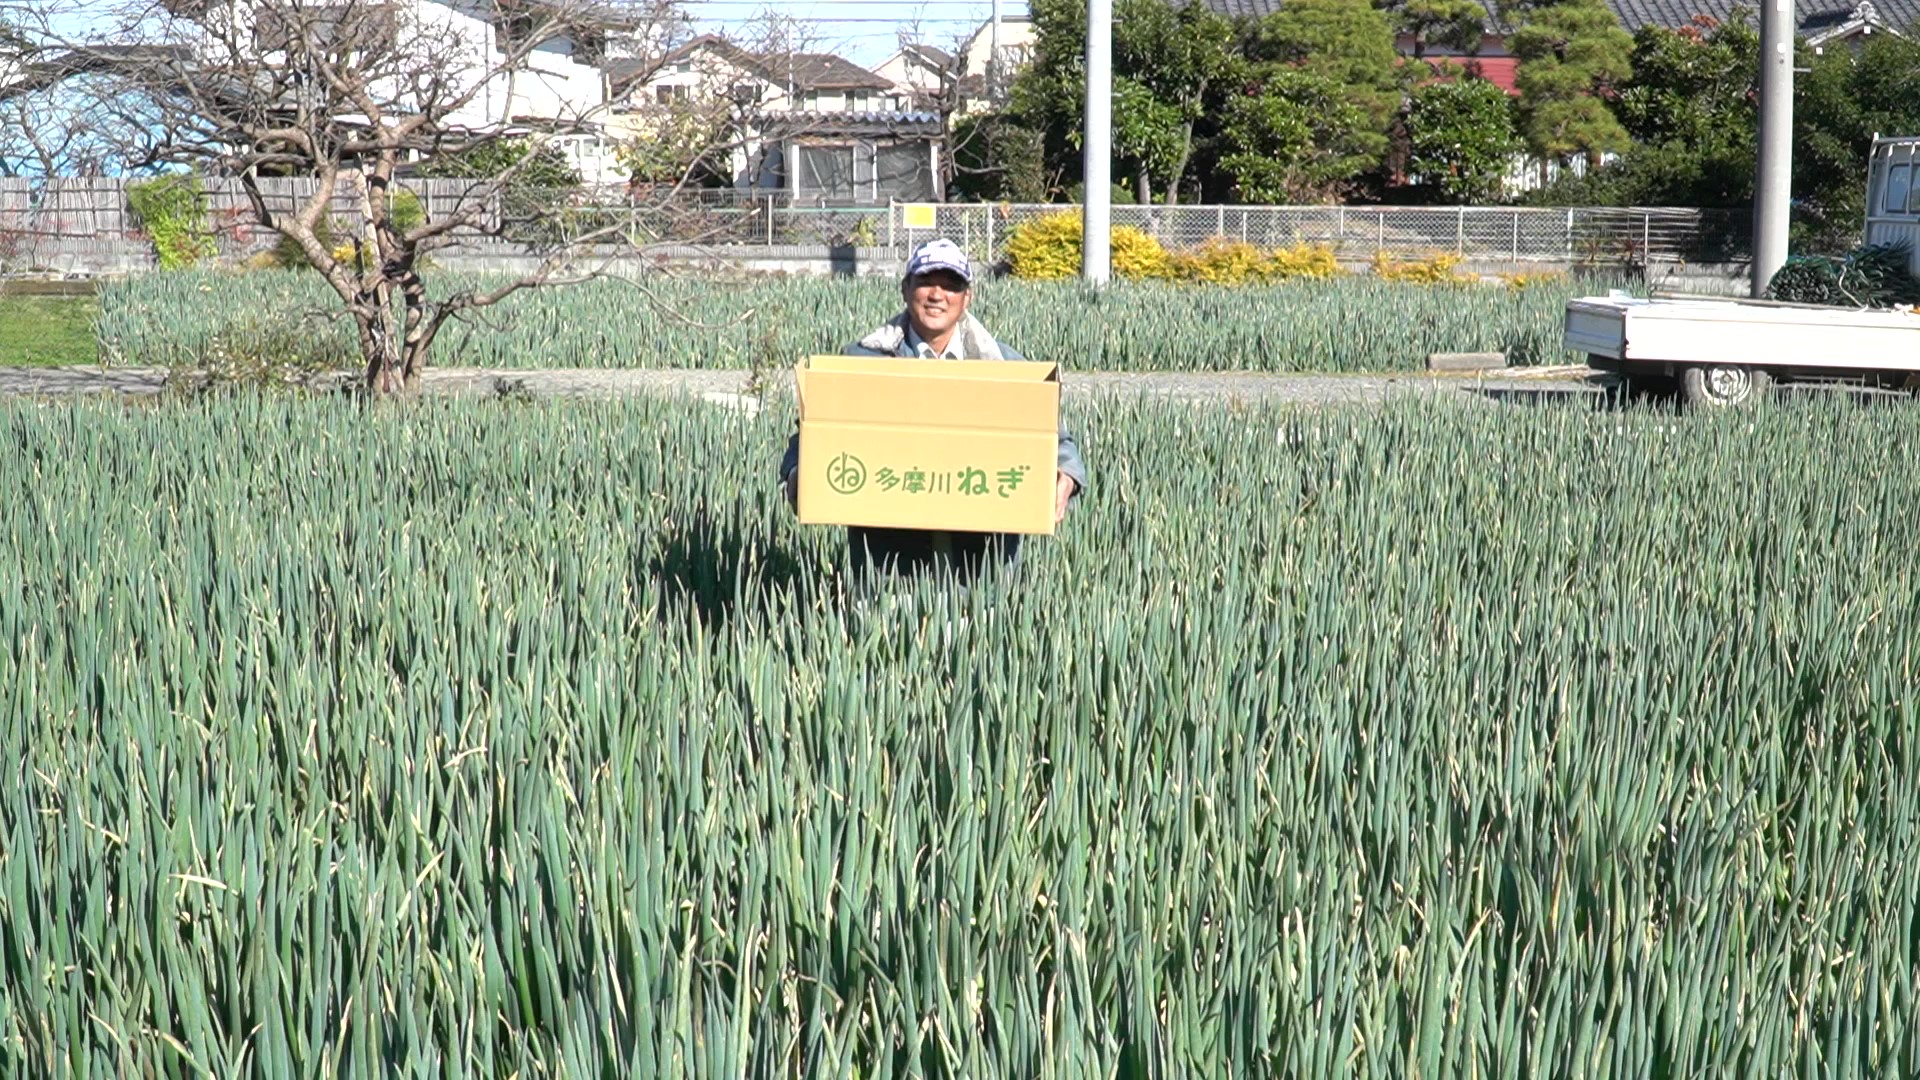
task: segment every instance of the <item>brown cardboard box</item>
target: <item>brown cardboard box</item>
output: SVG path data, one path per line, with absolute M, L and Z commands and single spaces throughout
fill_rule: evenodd
M 801 523 L 1052 535 L 1060 392 L 1057 364 L 1031 361 L 928 360 L 883 357 L 811 356 L 795 367 L 799 408 L 798 517 Z

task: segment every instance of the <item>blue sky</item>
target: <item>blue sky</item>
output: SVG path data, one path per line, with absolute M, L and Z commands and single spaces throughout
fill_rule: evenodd
M 922 41 L 946 48 L 991 17 L 992 3 L 976 0 L 825 0 L 816 3 L 803 0 L 687 0 L 687 7 L 701 30 L 736 29 L 768 9 L 806 23 L 822 51 L 834 51 L 857 63 L 872 65 L 883 60 L 895 50 L 900 28 L 917 18 Z M 1025 0 L 1002 0 L 1002 17 L 1026 14 Z
M 739 0 L 685 0 L 686 8 L 700 31 L 736 30 L 769 10 L 799 20 L 820 51 L 834 51 L 857 63 L 870 66 L 884 60 L 895 49 L 900 28 L 918 18 L 922 41 L 946 48 L 991 16 L 991 0 Z M 58 3 L 102 11 L 121 5 L 115 0 L 53 0 Z M 1002 17 L 1025 14 L 1025 0 L 1002 0 Z M 82 14 L 62 20 L 69 33 L 85 27 L 89 20 Z

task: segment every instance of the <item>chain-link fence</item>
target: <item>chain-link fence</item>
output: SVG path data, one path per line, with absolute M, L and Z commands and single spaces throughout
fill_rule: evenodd
M 1446 252 L 1480 262 L 1621 264 L 1741 262 L 1750 256 L 1750 219 L 1746 213 L 1682 208 L 1564 208 L 1335 206 L 1117 206 L 1112 207 L 1112 224 L 1140 229 L 1176 251 L 1219 236 L 1268 248 L 1302 243 L 1327 245 L 1343 260 L 1364 262 L 1378 252 L 1404 257 Z M 1003 262 L 1009 234 L 1021 224 L 1047 214 L 1079 212 L 1075 205 L 899 203 L 833 207 L 796 201 L 784 194 L 729 191 L 662 192 L 616 187 L 594 191 L 486 193 L 487 203 L 460 239 L 475 249 L 515 251 L 590 238 L 617 245 L 697 246 L 725 258 L 730 250 L 776 246 L 789 252 L 859 250 L 882 259 L 903 260 L 915 245 L 935 236 L 950 237 L 987 265 Z M 0 178 L 0 269 L 51 262 L 49 254 L 66 253 L 77 262 L 144 249 L 145 237 L 127 203 L 125 181 L 114 178 L 81 178 L 34 183 Z M 237 180 L 211 180 L 204 183 L 209 222 L 225 254 L 242 256 L 274 242 L 273 232 L 260 226 Z M 430 221 L 466 208 L 485 187 L 473 181 L 403 180 Z M 311 179 L 262 179 L 259 186 L 271 209 L 285 213 L 313 192 Z M 346 222 L 357 214 L 352 191 L 339 191 L 332 209 Z
M 1327 245 L 1343 260 L 1366 261 L 1377 251 L 1404 258 L 1446 252 L 1477 262 L 1627 264 L 1681 261 L 1715 263 L 1746 260 L 1750 253 L 1750 219 L 1746 213 L 1685 208 L 1595 208 L 1255 206 L 1122 206 L 1112 207 L 1112 225 L 1138 228 L 1171 250 L 1194 247 L 1216 236 L 1269 248 L 1302 243 Z M 659 242 L 725 246 L 857 247 L 902 260 L 920 242 L 943 235 L 986 264 L 1001 262 L 1009 234 L 1021 224 L 1047 214 L 1078 213 L 1078 206 L 1054 204 L 906 204 L 842 207 L 795 204 L 779 195 L 719 200 L 703 195 L 622 211 L 634 215 L 637 235 Z
M 1341 259 L 1366 260 L 1379 251 L 1402 257 L 1445 252 L 1476 261 L 1639 264 L 1651 261 L 1727 262 L 1750 257 L 1750 222 L 1747 213 L 1683 208 L 1573 208 L 1330 206 L 1112 206 L 1111 224 L 1140 229 L 1170 249 L 1190 248 L 1217 236 L 1266 248 L 1304 243 L 1329 246 Z M 1079 211 L 1077 206 L 1006 204 L 896 204 L 889 208 L 886 246 L 902 257 L 916 244 L 940 235 L 964 246 L 973 258 L 995 264 L 1004 257 L 1007 237 L 1020 224 L 1046 214 Z

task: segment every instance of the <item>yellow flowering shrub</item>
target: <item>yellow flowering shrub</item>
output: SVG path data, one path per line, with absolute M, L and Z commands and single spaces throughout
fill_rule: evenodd
M 1194 249 L 1171 256 L 1178 279 L 1188 282 L 1221 285 L 1238 285 L 1253 281 L 1264 281 L 1269 277 L 1270 262 L 1266 254 L 1252 244 L 1216 236 L 1210 238 Z
M 1046 214 L 1021 223 L 1010 232 L 1006 247 L 1008 259 L 1015 277 L 1039 280 L 1062 280 L 1077 276 L 1081 269 L 1083 225 L 1079 210 Z M 1137 228 L 1120 226 L 1109 229 L 1112 270 L 1121 278 L 1158 279 L 1172 276 L 1173 262 L 1158 241 Z
M 1567 274 L 1563 271 L 1539 271 L 1533 272 L 1501 273 L 1498 277 L 1512 290 L 1517 291 L 1547 285 L 1556 285 L 1564 283 L 1567 279 Z
M 1169 253 L 1155 238 L 1132 226 L 1117 226 L 1110 230 L 1112 268 L 1117 277 L 1139 280 L 1166 280 L 1198 284 L 1235 285 L 1267 283 L 1299 278 L 1330 278 L 1341 272 L 1331 246 L 1301 242 L 1268 251 L 1240 240 L 1215 235 L 1190 250 Z M 1034 280 L 1067 280 L 1078 276 L 1081 270 L 1082 219 L 1078 210 L 1043 215 L 1021 223 L 1011 231 L 1005 248 L 1014 276 Z
M 1370 264 L 1374 275 L 1384 280 L 1423 284 L 1455 284 L 1470 281 L 1470 276 L 1458 272 L 1456 268 L 1463 260 L 1459 255 L 1451 253 L 1435 253 L 1424 259 L 1397 259 L 1385 251 L 1376 251 Z
M 1316 278 L 1332 278 L 1341 272 L 1332 246 L 1300 242 L 1289 247 L 1273 249 L 1269 257 L 1268 280 L 1284 280 L 1297 277 Z

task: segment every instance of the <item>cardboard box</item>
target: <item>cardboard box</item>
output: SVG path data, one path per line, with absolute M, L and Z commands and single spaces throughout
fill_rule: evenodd
M 796 365 L 796 384 L 799 407 L 798 517 L 801 523 L 1052 535 L 1060 394 L 1057 364 L 1033 361 L 928 360 L 874 357 L 811 356 Z

